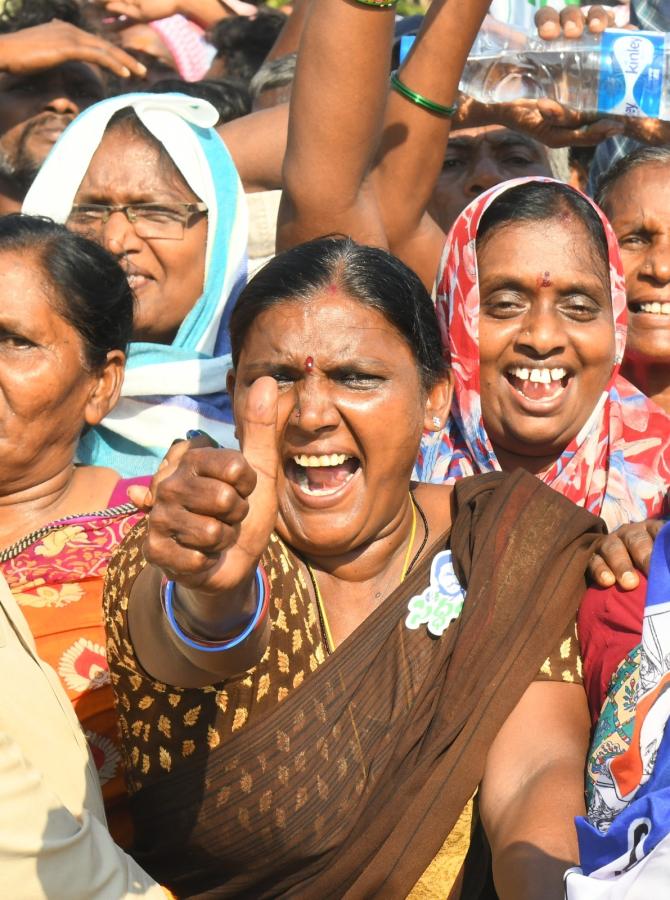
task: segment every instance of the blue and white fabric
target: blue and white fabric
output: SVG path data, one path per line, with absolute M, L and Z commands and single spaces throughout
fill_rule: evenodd
M 631 743 L 623 752 L 609 760 L 595 787 L 595 801 L 591 804 L 588 817 L 576 819 L 580 851 L 580 869 L 570 870 L 566 875 L 566 895 L 569 900 L 635 900 L 648 900 L 670 896 L 670 722 L 670 523 L 657 536 L 653 550 L 643 624 L 639 666 L 634 679 L 635 721 Z
M 82 463 L 111 466 L 125 477 L 153 472 L 171 442 L 191 429 L 201 429 L 212 435 L 222 446 L 236 447 L 230 400 L 224 386 L 231 363 L 228 324 L 233 305 L 247 278 L 247 209 L 243 189 L 231 156 L 214 128 L 219 116 L 211 103 L 184 95 L 135 93 L 107 99 L 87 109 L 70 124 L 53 148 L 26 197 L 23 212 L 48 216 L 58 222 L 66 222 L 78 189 L 113 114 L 130 106 L 143 124 L 164 147 L 195 195 L 206 203 L 209 211 L 203 293 L 182 323 L 171 345 L 131 342 L 121 400 L 106 419 L 82 438 L 77 456 Z

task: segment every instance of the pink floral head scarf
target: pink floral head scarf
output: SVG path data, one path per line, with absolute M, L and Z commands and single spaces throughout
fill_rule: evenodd
M 670 483 L 670 417 L 618 374 L 626 342 L 627 312 L 624 274 L 615 234 L 601 210 L 588 198 L 604 226 L 608 248 L 616 351 L 610 381 L 587 422 L 547 472 L 541 476 L 544 482 L 577 504 L 604 518 L 609 528 L 659 514 Z M 462 477 L 501 469 L 483 423 L 480 398 L 479 346 L 478 342 L 480 301 L 476 249 L 476 238 L 482 215 L 499 196 L 514 187 L 529 182 L 552 182 L 545 178 L 509 180 L 482 194 L 463 211 L 449 233 L 441 261 L 437 292 L 437 311 L 446 356 L 452 366 L 455 388 L 451 414 L 443 432 L 425 434 L 414 473 L 420 481 L 451 483 Z

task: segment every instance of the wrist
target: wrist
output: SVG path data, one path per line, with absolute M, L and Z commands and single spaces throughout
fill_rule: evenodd
M 248 624 L 257 612 L 258 590 L 256 573 L 252 572 L 233 592 L 205 592 L 174 584 L 172 591 L 172 611 L 177 624 L 181 630 L 196 641 L 209 642 L 227 641 L 237 636 Z

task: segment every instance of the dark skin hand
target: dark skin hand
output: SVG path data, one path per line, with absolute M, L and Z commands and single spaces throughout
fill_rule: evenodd
M 632 590 L 639 585 L 639 576 L 636 569 L 647 575 L 654 541 L 665 522 L 661 519 L 649 519 L 643 522 L 623 525 L 614 532 L 601 538 L 589 566 L 589 575 L 599 587 L 611 587 L 616 583 L 622 590 Z
M 22 74 L 52 68 L 68 61 L 81 61 L 100 66 L 123 78 L 129 78 L 132 74 L 142 78 L 146 73 L 146 67 L 124 51 L 105 40 L 67 23 L 55 19 L 47 23 L 0 36 L 0 70 L 14 74 Z

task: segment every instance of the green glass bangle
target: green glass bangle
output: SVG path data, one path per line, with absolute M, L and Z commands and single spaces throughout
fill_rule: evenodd
M 390 2 L 377 2 L 377 0 L 354 0 L 354 2 L 358 3 L 365 6 L 374 7 L 382 9 L 388 9 L 394 7 L 396 4 L 397 0 L 390 0 Z
M 415 104 L 428 110 L 444 118 L 450 118 L 454 116 L 458 109 L 458 105 L 446 106 L 436 103 L 424 97 L 420 94 L 412 90 L 400 81 L 396 71 L 391 72 L 390 82 L 393 89 L 407 99 Z

